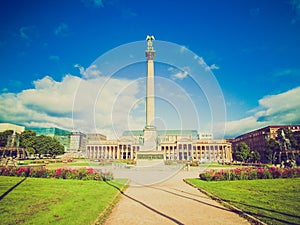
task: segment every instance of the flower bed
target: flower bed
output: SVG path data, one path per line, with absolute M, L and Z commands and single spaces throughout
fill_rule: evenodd
M 18 167 L 3 166 L 1 167 L 0 168 L 0 176 L 15 176 L 24 177 L 47 178 L 67 179 L 88 180 L 96 180 L 100 181 L 104 180 L 104 181 L 113 179 L 113 174 L 110 172 L 104 172 L 95 170 L 91 168 L 70 169 L 60 168 L 59 168 L 55 170 L 50 170 L 42 167 L 28 167 L 30 166 Z
M 263 168 L 253 168 L 248 167 L 244 168 L 239 168 L 227 170 L 211 170 L 200 174 L 199 176 L 201 180 L 210 181 L 214 181 L 235 180 L 247 180 L 264 179 L 287 178 L 295 178 L 300 177 L 300 168 L 279 168 L 275 167 Z

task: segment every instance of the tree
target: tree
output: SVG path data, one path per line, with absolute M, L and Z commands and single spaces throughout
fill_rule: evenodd
M 35 142 L 33 146 L 37 154 L 42 155 L 52 155 L 50 156 L 62 154 L 64 153 L 64 146 L 58 141 L 54 138 L 48 136 L 42 135 L 35 137 Z
M 276 164 L 277 161 L 278 163 L 279 157 L 278 159 L 281 149 L 280 151 L 280 146 L 278 142 L 274 139 L 273 140 L 272 138 L 268 140 L 266 146 L 264 155 L 263 159 L 264 158 L 263 162 L 266 163 L 272 163 Z
M 35 132 L 29 130 L 23 131 L 20 136 L 20 143 L 21 147 L 25 147 L 28 152 L 29 153 L 33 154 L 46 155 L 50 155 L 50 156 L 62 154 L 64 153 L 64 147 L 59 141 L 54 138 L 48 136 L 42 135 L 38 136 L 37 137 Z
M 300 131 L 297 131 L 293 133 L 294 139 L 295 137 L 296 145 L 295 150 L 300 150 Z
M 10 147 L 10 143 L 8 143 L 8 141 L 14 132 L 13 130 L 7 130 L 3 132 L 0 132 L 0 147 L 5 147 L 9 145 Z
M 257 162 L 256 163 L 260 161 L 261 157 L 259 152 L 257 151 L 251 151 L 249 155 L 249 161 L 253 162 Z
M 36 132 L 30 130 L 27 130 L 23 131 L 20 135 L 20 147 L 27 148 L 25 149 L 32 147 L 32 146 L 34 142 L 36 137 Z
M 237 145 L 234 153 L 234 157 L 236 160 L 244 162 L 249 158 L 250 154 L 250 149 L 248 145 L 244 142 L 241 142 L 241 143 Z

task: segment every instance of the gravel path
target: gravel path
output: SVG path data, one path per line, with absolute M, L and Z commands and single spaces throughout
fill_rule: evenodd
M 208 225 L 220 224 L 224 225 L 229 224 L 249 224 L 246 220 L 240 217 L 236 214 L 230 211 L 189 185 L 183 182 L 183 178 L 193 177 L 197 177 L 199 171 L 182 171 L 182 170 L 171 178 L 163 182 L 149 186 L 140 186 L 132 184 L 123 194 L 121 199 L 105 222 L 104 225 L 121 225 L 131 224 L 129 225 L 153 224 L 210 224 Z

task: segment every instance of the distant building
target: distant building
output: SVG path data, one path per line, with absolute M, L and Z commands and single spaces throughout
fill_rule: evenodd
M 200 132 L 202 133 L 199 133 L 199 139 L 202 140 L 213 140 L 214 138 L 213 137 L 213 133 L 204 132 Z
M 47 128 L 39 127 L 29 127 L 31 128 L 26 128 L 26 130 L 31 130 L 35 132 L 38 136 L 41 135 L 49 136 L 55 138 L 64 146 L 66 152 L 70 147 L 70 141 L 71 131 L 66 130 L 54 127 Z
M 85 150 L 87 139 L 87 135 L 81 132 L 72 132 L 70 136 L 70 146 L 68 150 L 68 151 L 73 152 L 80 152 L 78 151 L 84 152 Z
M 0 123 L 0 132 L 3 132 L 7 130 L 12 130 L 16 133 L 22 133 L 25 129 L 25 127 L 24 126 L 20 126 L 15 124 L 7 123 Z
M 260 153 L 264 152 L 266 147 L 266 144 L 269 139 L 273 138 L 273 139 L 277 137 L 277 131 L 280 129 L 285 128 L 290 130 L 293 132 L 300 131 L 300 125 L 276 125 L 272 126 L 269 126 L 249 132 L 239 136 L 235 138 L 232 142 L 232 146 L 233 152 L 236 148 L 236 146 L 242 142 L 245 142 L 249 147 L 251 151 L 257 151 Z

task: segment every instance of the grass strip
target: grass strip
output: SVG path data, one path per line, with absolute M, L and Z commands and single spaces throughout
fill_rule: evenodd
M 300 224 L 300 215 L 299 211 L 300 205 L 300 178 L 286 179 L 255 180 L 222 181 L 213 181 L 209 182 L 194 178 L 186 179 L 187 182 L 201 189 L 203 189 L 213 196 L 215 196 L 224 202 L 234 206 L 246 213 L 268 224 L 274 224 L 278 225 L 289 224 Z
M 93 181 L 72 180 L 54 179 L 31 178 L 27 178 L 22 182 L 23 177 L 10 177 L 0 176 L 0 195 L 6 194 L 1 201 L 0 207 L 1 217 L 1 224 L 68 224 L 72 225 L 83 224 L 92 224 L 109 206 L 119 192 L 117 188 L 122 189 L 127 180 L 119 180 L 114 183 L 114 187 L 105 182 Z

